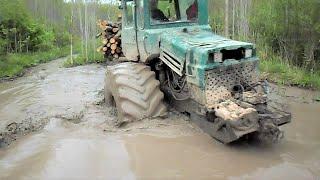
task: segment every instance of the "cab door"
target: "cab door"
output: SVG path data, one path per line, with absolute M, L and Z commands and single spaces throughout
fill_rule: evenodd
M 123 0 L 122 3 L 123 11 L 122 30 L 121 37 L 122 35 L 121 41 L 122 39 L 122 46 L 123 52 L 127 59 L 133 61 L 138 61 L 139 55 L 137 44 L 137 40 L 136 15 L 135 16 L 136 8 L 135 1 L 131 0 Z

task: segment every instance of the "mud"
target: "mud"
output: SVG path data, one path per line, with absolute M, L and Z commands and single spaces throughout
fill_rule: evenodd
M 121 128 L 116 128 L 116 110 L 103 104 L 103 92 L 102 94 L 105 67 L 98 65 L 91 65 L 66 69 L 61 67 L 64 58 L 35 68 L 25 76 L 14 81 L 0 84 L 0 123 L 3 148 L 0 149 L 0 179 L 303 179 L 320 179 L 320 135 L 318 131 L 320 110 L 320 104 L 314 100 L 320 93 L 293 88 L 280 88 L 273 85 L 271 100 L 286 102 L 293 115 L 292 123 L 284 126 L 285 136 L 278 144 L 267 144 L 257 141 L 241 141 L 227 146 L 220 143 L 205 134 L 189 121 L 188 117 L 171 110 L 167 118 L 146 119 L 142 121 L 129 124 Z
M 57 117 L 73 121 L 78 121 L 87 109 L 86 106 L 95 103 L 102 95 L 98 94 L 104 89 L 100 86 L 103 82 L 104 67 L 96 65 L 88 66 L 69 69 L 61 68 L 64 60 L 64 58 L 44 64 L 30 70 L 27 75 L 14 81 L 6 82 L 0 84 L 0 133 L 1 131 L 0 141 L 2 146 L 9 144 L 19 136 L 25 134 L 42 129 L 44 125 L 48 123 L 51 118 Z

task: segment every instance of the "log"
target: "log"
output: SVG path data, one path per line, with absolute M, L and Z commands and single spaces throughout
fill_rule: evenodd
M 121 54 L 122 50 L 120 47 L 117 47 L 116 49 L 116 53 L 119 54 Z
M 111 44 L 110 48 L 112 48 L 110 49 L 115 51 L 117 49 L 117 45 L 115 44 Z
M 118 30 L 117 34 L 114 35 L 115 40 L 116 39 L 119 39 L 121 36 L 121 30 Z
M 112 38 L 108 41 L 112 44 L 114 44 L 116 41 L 116 39 L 114 38 Z
M 106 26 L 108 25 L 108 22 L 106 20 L 102 20 L 104 21 L 101 21 L 101 25 Z
M 119 58 L 119 55 L 118 54 L 114 54 L 113 57 L 117 59 Z
M 113 28 L 112 31 L 113 33 L 117 33 L 119 30 L 119 28 Z

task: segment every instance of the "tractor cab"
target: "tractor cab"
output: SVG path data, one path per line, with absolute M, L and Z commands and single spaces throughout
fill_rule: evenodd
M 171 32 L 176 29 L 180 31 L 184 28 L 188 27 L 193 28 L 200 26 L 206 26 L 206 28 L 210 28 L 208 25 L 208 21 L 207 0 L 133 0 L 122 0 L 121 8 L 123 12 L 122 33 L 122 41 L 124 54 L 129 60 L 136 61 L 141 60 L 139 61 L 145 62 L 154 58 L 160 55 L 160 35 L 164 32 Z

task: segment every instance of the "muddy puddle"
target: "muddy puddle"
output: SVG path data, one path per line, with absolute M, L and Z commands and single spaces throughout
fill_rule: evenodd
M 320 103 L 313 101 L 320 93 L 293 88 L 273 88 L 273 99 L 280 99 L 288 104 L 293 116 L 293 122 L 283 127 L 285 138 L 277 144 L 269 145 L 257 142 L 239 142 L 228 146 L 221 144 L 202 132 L 184 116 L 172 111 L 166 119 L 153 119 L 137 122 L 120 129 L 113 127 L 116 119 L 113 107 L 105 107 L 101 102 L 105 67 L 97 65 L 92 65 L 67 69 L 61 67 L 62 59 L 34 68 L 24 77 L 14 81 L 0 84 L 0 123 L 3 145 L 0 151 L 0 179 L 320 179 Z M 10 143 L 10 146 L 3 146 Z

